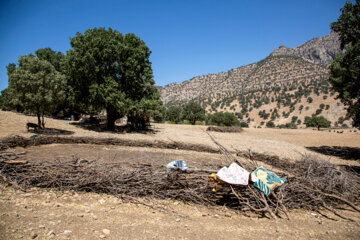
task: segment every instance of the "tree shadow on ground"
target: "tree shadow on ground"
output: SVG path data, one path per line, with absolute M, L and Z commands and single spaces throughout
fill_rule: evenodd
M 150 125 L 145 128 L 135 128 L 130 125 L 119 126 L 115 126 L 114 130 L 108 130 L 106 124 L 83 123 L 75 122 L 73 123 L 70 123 L 70 124 L 83 129 L 91 131 L 100 132 L 108 132 L 122 134 L 136 132 L 134 133 L 150 134 L 154 134 L 159 131 L 153 129 Z
M 61 129 L 51 128 L 46 128 L 42 129 L 38 128 L 34 130 L 31 129 L 31 131 L 29 128 L 28 132 L 44 135 L 72 135 L 75 133 L 72 131 L 65 130 Z
M 360 148 L 355 147 L 337 146 L 322 146 L 320 147 L 305 147 L 308 149 L 325 155 L 334 156 L 338 157 L 345 160 L 360 160 Z

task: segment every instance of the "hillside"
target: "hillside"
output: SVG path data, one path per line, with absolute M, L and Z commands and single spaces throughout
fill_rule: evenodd
M 281 46 L 272 53 L 271 52 L 271 56 L 275 56 L 284 55 L 300 57 L 306 60 L 316 64 L 321 64 L 327 66 L 329 66 L 332 61 L 337 54 L 342 53 L 342 51 L 340 48 L 340 42 L 337 33 L 331 32 L 330 34 L 324 37 L 315 38 L 309 41 L 304 44 L 294 48 L 287 48 L 285 45 Z
M 246 121 L 253 126 L 260 126 L 271 120 L 278 124 L 284 124 L 292 121 L 302 128 L 305 117 L 313 114 L 325 116 L 334 124 L 339 121 L 342 125 L 346 112 L 341 102 L 335 99 L 336 95 L 330 91 L 328 79 L 328 68 L 326 67 L 340 50 L 338 38 L 334 32 L 325 37 L 313 39 L 298 47 L 291 49 L 284 47 L 277 49 L 264 60 L 241 67 L 232 69 L 226 72 L 195 77 L 182 83 L 168 85 L 160 89 L 163 102 L 167 105 L 179 105 L 192 100 L 199 102 L 209 113 L 220 111 L 234 112 L 242 121 Z

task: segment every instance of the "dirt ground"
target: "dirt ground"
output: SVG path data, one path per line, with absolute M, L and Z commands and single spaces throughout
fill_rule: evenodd
M 263 153 L 296 160 L 305 154 L 318 156 L 336 164 L 343 164 L 360 165 L 358 159 L 344 157 L 339 157 L 334 152 L 345 150 L 356 153 L 360 150 L 360 132 L 355 129 L 344 129 L 320 131 L 309 129 L 290 129 L 246 128 L 240 133 L 227 133 L 211 132 L 215 139 L 231 151 L 246 151 L 250 149 L 254 152 Z M 133 140 L 139 140 L 173 142 L 182 142 L 190 144 L 203 144 L 216 148 L 216 146 L 209 137 L 206 132 L 206 126 L 177 125 L 161 124 L 152 124 L 153 131 L 146 133 L 128 133 L 101 131 L 93 131 L 83 128 L 68 121 L 46 118 L 46 127 L 57 129 L 66 130 L 71 135 L 62 135 L 65 137 L 88 137 L 111 138 L 117 138 Z M 32 132 L 28 132 L 25 126 L 27 122 L 32 122 L 36 123 L 36 117 L 32 116 L 27 116 L 16 113 L 0 111 L 0 138 L 17 135 L 29 137 L 35 134 Z
M 211 208 L 174 201 L 167 201 L 151 200 L 154 204 L 164 206 L 165 210 L 161 211 L 154 210 L 141 204 L 123 202 L 115 197 L 90 193 L 60 192 L 52 190 L 45 190 L 33 189 L 27 192 L 23 192 L 1 186 L 0 191 L 0 233 L 1 239 L 137 239 L 360 239 L 360 230 L 358 225 L 343 220 L 335 221 L 327 219 L 317 213 L 305 211 L 295 211 L 291 213 L 292 221 L 281 219 L 276 221 L 263 218 L 246 217 L 220 207 L 216 208 Z M 355 215 L 350 212 L 346 215 Z
M 25 192 L 10 186 L 2 185 L 0 187 L 0 239 L 177 239 L 332 239 L 336 238 L 353 239 L 360 239 L 360 214 L 345 209 L 340 212 L 344 215 L 352 218 L 358 222 L 354 223 L 339 218 L 330 213 L 331 220 L 314 211 L 302 210 L 291 211 L 291 222 L 285 219 L 273 220 L 253 216 L 247 217 L 224 207 L 207 207 L 175 201 L 151 199 L 139 199 L 133 202 L 128 202 L 116 197 L 103 194 L 85 193 L 32 188 Z M 250 148 L 255 152 L 268 154 L 295 160 L 300 158 L 302 154 L 312 154 L 339 165 L 347 165 L 360 166 L 360 133 L 348 128 L 342 133 L 304 129 L 295 130 L 263 129 L 248 128 L 240 133 L 211 133 L 219 142 L 232 151 L 246 151 Z M 107 162 L 148 162 L 163 165 L 174 160 L 186 160 L 191 167 L 222 166 L 221 155 L 212 153 L 173 149 L 85 144 L 51 144 L 24 148 L 18 147 L 14 150 L 20 152 L 25 150 L 27 154 L 21 157 L 29 161 L 38 162 L 69 159 L 73 156 Z M 192 143 L 216 147 L 207 134 L 204 126 L 171 125 L 155 124 L 150 133 L 117 133 L 89 130 L 62 120 L 46 119 L 47 127 L 65 130 L 71 133 L 62 137 L 81 137 L 118 138 L 136 140 Z M 0 139 L 16 135 L 29 137 L 35 134 L 26 130 L 25 125 L 28 121 L 36 122 L 35 117 L 8 112 L 0 111 Z M 149 205 L 158 206 L 153 210 Z

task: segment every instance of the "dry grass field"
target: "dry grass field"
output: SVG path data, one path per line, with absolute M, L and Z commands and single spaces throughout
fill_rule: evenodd
M 353 239 L 360 239 L 359 214 L 348 210 L 340 210 L 341 214 L 353 218 L 357 223 L 347 221 L 328 214 L 333 220 L 325 217 L 316 212 L 307 210 L 295 210 L 291 212 L 291 220 L 282 219 L 274 220 L 252 216 L 247 217 L 225 207 L 208 207 L 174 200 L 140 199 L 133 202 L 125 201 L 116 197 L 102 194 L 32 188 L 25 192 L 13 187 L 0 184 L 0 239 L 180 239 L 332 239 L 336 238 Z M 360 133 L 354 129 L 343 129 L 343 134 L 332 131 L 315 131 L 311 129 L 263 129 L 248 128 L 239 133 L 227 133 L 211 132 L 212 136 L 232 153 L 251 151 L 294 161 L 305 155 L 312 155 L 338 165 L 360 166 Z M 139 162 L 154 163 L 163 166 L 174 160 L 186 160 L 190 167 L 201 167 L 223 165 L 223 157 L 219 154 L 179 149 L 156 148 L 152 146 L 121 146 L 97 144 L 50 144 L 41 146 L 15 147 L 16 152 L 27 151 L 22 157 L 31 162 L 39 162 L 66 159 L 70 159 L 74 156 L 85 159 L 96 159 L 104 162 L 135 163 Z M 215 149 L 217 148 L 206 132 L 206 126 L 153 124 L 149 132 L 132 132 L 128 133 L 91 130 L 68 121 L 46 118 L 46 127 L 63 131 L 58 135 L 65 138 L 80 137 L 107 138 L 122 139 L 149 143 L 160 142 L 168 143 L 201 144 Z M 25 126 L 27 122 L 36 122 L 36 117 L 9 112 L 0 111 L 0 139 L 17 135 L 28 138 L 35 132 L 28 132 Z M 154 208 L 142 202 L 150 203 L 159 207 Z M 270 169 L 275 167 L 263 164 Z

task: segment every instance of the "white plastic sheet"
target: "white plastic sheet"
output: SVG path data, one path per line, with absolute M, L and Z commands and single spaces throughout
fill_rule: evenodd
M 178 161 L 173 161 L 167 164 L 167 171 L 170 172 L 171 172 L 172 169 L 179 169 L 183 171 L 187 170 L 188 168 L 186 162 L 182 160 L 176 160 Z

